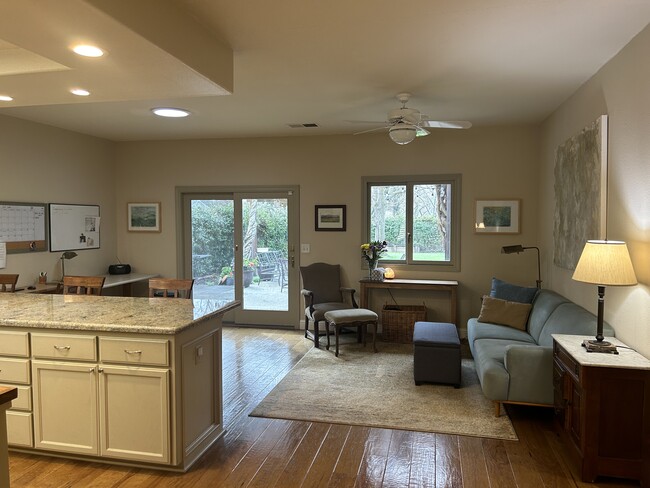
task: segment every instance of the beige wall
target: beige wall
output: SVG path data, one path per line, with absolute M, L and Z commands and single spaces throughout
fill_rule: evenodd
M 552 263 L 554 198 L 553 175 L 555 151 L 557 146 L 589 124 L 601 114 L 609 114 L 609 188 L 608 239 L 627 241 L 639 284 L 634 287 L 607 287 L 605 301 L 605 319 L 613 325 L 619 338 L 650 358 L 650 110 L 650 94 L 648 89 L 650 76 L 650 26 L 644 30 L 569 99 L 542 125 L 540 182 L 540 223 L 539 232 L 544 248 L 548 250 L 544 264 L 549 286 L 595 313 L 597 303 L 596 286 L 571 281 L 571 271 L 555 267 Z
M 120 257 L 141 271 L 170 276 L 176 275 L 176 239 L 175 186 L 272 185 L 291 184 L 300 186 L 300 242 L 311 244 L 311 253 L 300 255 L 302 265 L 320 261 L 342 263 L 346 284 L 358 287 L 357 281 L 366 274 L 360 267 L 361 177 L 371 175 L 432 174 L 462 173 L 462 202 L 461 271 L 457 273 L 412 272 L 401 277 L 440 279 L 456 279 L 460 281 L 460 315 L 462 328 L 470 316 L 477 314 L 480 307 L 479 295 L 488 291 L 493 274 L 514 282 L 535 286 L 536 258 L 534 253 L 507 256 L 500 254 L 500 247 L 509 244 L 537 245 L 537 174 L 539 150 L 536 127 L 520 127 L 476 128 L 466 131 L 434 131 L 432 135 L 402 147 L 391 142 L 386 134 L 361 136 L 339 136 L 119 143 L 117 150 L 117 237 Z M 523 215 L 522 234 L 513 236 L 474 235 L 473 231 L 474 207 L 476 198 L 521 198 Z M 158 234 L 127 233 L 126 228 L 126 203 L 132 201 L 160 201 L 162 205 L 162 232 Z M 314 232 L 314 204 L 347 204 L 347 233 Z M 433 318 L 448 319 L 444 299 L 427 300 L 427 306 L 435 310 Z M 397 294 L 400 303 L 422 303 L 422 296 L 407 297 Z M 372 306 L 380 308 L 387 297 L 383 296 Z
M 48 203 L 94 204 L 100 205 L 101 223 L 100 238 L 100 249 L 79 251 L 77 257 L 66 263 L 66 274 L 85 274 L 106 273 L 108 265 L 116 260 L 115 212 L 114 144 L 104 140 L 0 115 L 0 201 Z M 60 253 L 38 252 L 26 254 L 8 254 L 7 265 L 0 273 L 20 273 L 19 285 L 26 286 L 33 284 L 41 271 L 46 271 L 50 280 L 60 279 Z

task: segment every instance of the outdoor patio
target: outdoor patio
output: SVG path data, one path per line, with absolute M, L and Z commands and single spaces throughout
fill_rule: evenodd
M 246 309 L 253 310 L 288 310 L 288 286 L 281 288 L 277 281 L 261 281 L 257 283 L 253 283 L 248 287 L 244 289 L 244 304 Z M 221 285 L 213 284 L 195 283 L 193 290 L 193 297 L 197 298 L 223 300 L 229 301 L 234 300 L 235 294 L 235 289 L 234 285 Z

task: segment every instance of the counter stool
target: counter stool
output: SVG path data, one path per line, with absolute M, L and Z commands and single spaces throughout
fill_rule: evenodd
M 373 351 L 377 353 L 376 343 L 378 316 L 375 312 L 366 309 L 356 308 L 354 309 L 348 309 L 329 311 L 324 314 L 327 337 L 327 344 L 326 349 L 329 350 L 330 342 L 329 326 L 333 325 L 335 329 L 335 356 L 338 357 L 339 353 L 339 335 L 341 327 L 358 327 L 358 341 L 363 340 L 364 348 L 366 345 L 366 337 L 365 330 L 366 326 L 371 324 L 374 326 L 373 333 Z
M 450 323 L 422 322 L 415 322 L 413 337 L 414 349 L 414 379 L 416 386 L 425 383 L 439 383 L 452 384 L 455 388 L 459 388 L 461 384 L 461 359 L 460 342 L 456 326 Z

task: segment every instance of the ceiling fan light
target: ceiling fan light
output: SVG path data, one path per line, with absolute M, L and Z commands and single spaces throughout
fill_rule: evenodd
M 414 125 L 403 123 L 398 123 L 389 129 L 389 136 L 393 142 L 400 145 L 404 145 L 412 142 L 415 138 L 417 133 L 417 129 Z

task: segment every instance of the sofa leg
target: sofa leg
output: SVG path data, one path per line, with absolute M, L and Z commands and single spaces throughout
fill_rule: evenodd
M 496 417 L 500 417 L 500 402 L 496 401 L 494 402 L 495 410 L 495 415 Z

